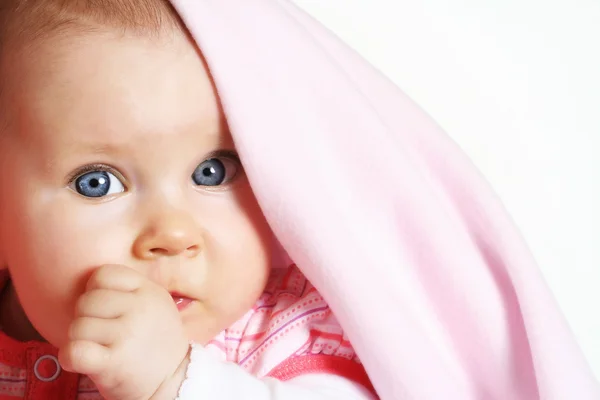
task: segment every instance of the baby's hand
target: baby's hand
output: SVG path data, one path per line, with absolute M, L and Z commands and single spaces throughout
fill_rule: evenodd
M 90 279 L 85 292 L 78 301 L 73 322 L 69 332 L 69 341 L 59 352 L 60 363 L 65 370 L 87 375 L 93 380 L 103 397 L 109 400 L 125 400 L 172 399 L 176 397 L 178 384 L 172 382 L 174 378 L 184 375 L 189 344 L 184 331 L 179 313 L 168 292 L 132 269 L 122 266 L 109 265 L 99 268 Z M 163 395 L 165 385 L 169 387 L 168 394 Z

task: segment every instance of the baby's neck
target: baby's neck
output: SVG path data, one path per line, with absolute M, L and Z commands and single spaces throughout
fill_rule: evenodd
M 0 330 L 12 338 L 21 342 L 36 341 L 45 341 L 35 329 L 28 319 L 18 299 L 15 289 L 11 282 L 8 282 L 0 294 Z

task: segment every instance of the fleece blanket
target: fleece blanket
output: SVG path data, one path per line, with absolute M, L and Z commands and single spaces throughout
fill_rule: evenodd
M 461 150 L 403 92 L 317 22 L 286 0 L 172 0 L 203 54 L 214 79 L 227 120 L 251 184 L 268 221 L 286 252 L 326 299 L 351 340 L 380 397 L 385 400 L 459 399 L 464 400 L 599 400 L 600 389 L 530 253 L 498 198 Z

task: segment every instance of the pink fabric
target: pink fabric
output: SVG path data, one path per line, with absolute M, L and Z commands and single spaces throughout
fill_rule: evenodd
M 474 399 L 525 400 L 600 400 L 600 389 L 528 250 L 500 202 L 467 158 L 430 118 L 388 80 L 316 22 L 285 0 L 173 0 L 201 49 L 212 72 L 240 155 L 262 208 L 283 247 L 322 294 L 347 333 L 382 400 Z
M 206 347 L 222 360 L 236 363 L 253 375 L 262 378 L 270 375 L 289 359 L 318 355 L 330 356 L 360 363 L 346 335 L 323 298 L 295 265 L 285 269 L 273 269 L 268 283 L 263 294 L 254 307 L 239 320 L 212 340 Z M 339 371 L 338 375 L 344 375 L 344 371 Z

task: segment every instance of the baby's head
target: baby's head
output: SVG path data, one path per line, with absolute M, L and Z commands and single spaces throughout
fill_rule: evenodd
M 262 292 L 269 270 L 272 240 L 270 230 L 256 202 L 237 155 L 207 67 L 181 22 L 166 0 L 3 0 L 0 6 L 1 117 L 4 124 L 0 134 L 0 266 L 8 269 L 27 318 L 44 338 L 58 346 L 64 344 L 75 303 L 92 271 L 102 264 L 121 264 L 132 267 L 163 285 L 167 290 L 197 300 L 181 314 L 191 339 L 204 342 L 242 316 Z

